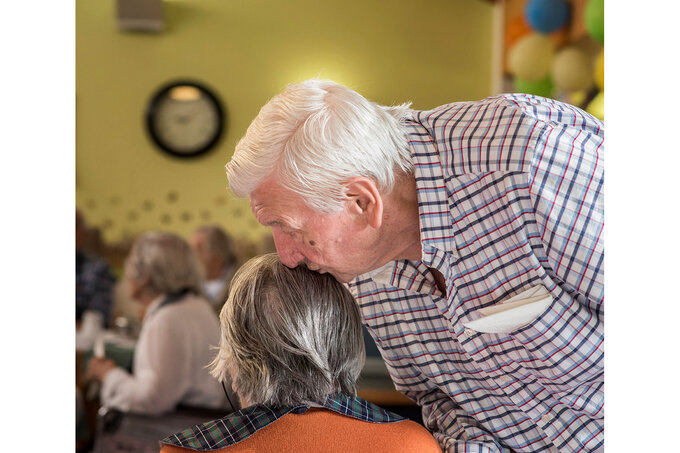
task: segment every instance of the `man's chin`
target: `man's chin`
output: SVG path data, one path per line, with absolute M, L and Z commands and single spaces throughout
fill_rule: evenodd
M 342 274 L 338 274 L 331 272 L 327 272 L 331 275 L 339 282 L 344 284 L 348 283 L 354 279 L 355 277 L 350 275 Z
M 356 276 L 348 274 L 342 274 L 324 269 L 325 268 L 319 268 L 317 269 L 310 269 L 316 272 L 322 274 L 327 274 L 333 276 L 338 282 L 343 283 L 348 283 L 353 280 Z

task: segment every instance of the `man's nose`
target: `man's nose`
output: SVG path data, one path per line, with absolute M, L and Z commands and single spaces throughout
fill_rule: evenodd
M 304 256 L 300 253 L 294 240 L 289 235 L 279 232 L 272 232 L 276 248 L 280 258 L 284 265 L 291 268 L 294 268 L 304 260 Z

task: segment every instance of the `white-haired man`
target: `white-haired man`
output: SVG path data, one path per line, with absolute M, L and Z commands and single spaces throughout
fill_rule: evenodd
M 396 387 L 423 407 L 423 421 L 447 451 L 483 452 L 596 451 L 603 449 L 603 199 L 603 123 L 571 105 L 529 95 L 502 95 L 475 102 L 452 103 L 429 111 L 412 111 L 409 106 L 383 107 L 331 81 L 311 80 L 289 86 L 261 109 L 226 167 L 231 190 L 238 196 L 249 196 L 253 212 L 260 223 L 270 226 L 281 260 L 290 267 L 301 263 L 349 284 L 368 328 L 380 348 Z

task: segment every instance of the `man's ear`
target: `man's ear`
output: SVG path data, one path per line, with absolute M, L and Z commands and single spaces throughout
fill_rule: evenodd
M 376 229 L 380 227 L 382 223 L 383 209 L 383 203 L 382 196 L 376 184 L 372 179 L 365 177 L 354 177 L 345 183 L 344 188 L 344 192 L 346 199 L 346 206 L 350 214 L 363 217 L 368 225 Z

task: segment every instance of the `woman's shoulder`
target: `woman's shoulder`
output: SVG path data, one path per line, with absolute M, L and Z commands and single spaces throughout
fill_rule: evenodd
M 196 451 L 210 451 L 229 445 L 228 452 L 253 451 L 269 451 L 274 445 L 279 453 L 298 453 L 323 451 L 327 453 L 337 453 L 349 451 L 358 453 L 391 452 L 437 453 L 441 451 L 437 442 L 423 426 L 381 409 L 373 409 L 376 413 L 371 415 L 365 410 L 359 414 L 354 411 L 338 411 L 332 404 L 331 407 L 317 407 L 301 406 L 282 408 L 251 406 L 217 420 L 193 427 L 160 441 L 165 445 L 162 453 L 176 453 L 189 451 L 178 447 L 190 448 Z
M 266 437 L 279 440 L 285 439 L 295 433 L 286 443 L 295 443 L 295 438 L 304 439 L 303 443 L 312 451 L 397 452 L 437 453 L 442 450 L 431 434 L 421 425 L 411 420 L 403 419 L 387 422 L 370 422 L 351 417 L 327 409 L 313 408 L 302 414 L 289 413 L 280 419 L 276 424 L 272 424 L 267 432 L 262 431 L 260 441 Z

